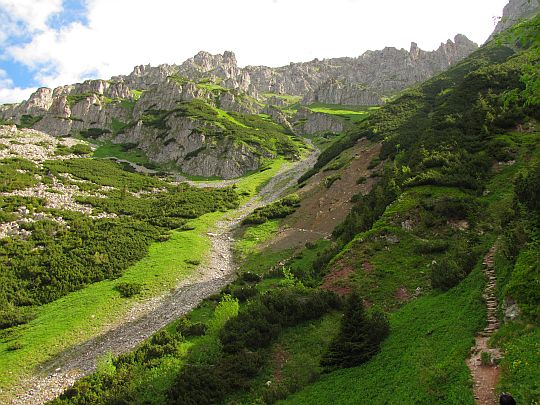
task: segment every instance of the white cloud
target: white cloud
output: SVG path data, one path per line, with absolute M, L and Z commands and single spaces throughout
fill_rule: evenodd
M 411 41 L 417 42 L 421 48 L 431 50 L 458 33 L 463 33 L 476 42 L 483 42 L 494 28 L 492 16 L 500 15 L 507 0 L 455 0 L 451 3 L 431 0 L 371 2 L 348 0 L 335 0 L 331 3 L 321 0 L 207 0 L 187 1 L 165 0 L 87 0 L 88 24 L 74 23 L 59 30 L 44 28 L 46 17 L 61 7 L 60 0 L 50 0 L 39 2 L 42 11 L 30 11 L 37 0 L 0 0 L 0 4 L 9 5 L 21 15 L 27 11 L 39 16 L 24 18 L 30 26 L 41 29 L 28 44 L 10 47 L 7 52 L 13 59 L 35 69 L 38 82 L 49 87 L 81 81 L 90 72 L 102 78 L 129 73 L 134 65 L 143 64 L 180 63 L 200 50 L 205 50 L 214 53 L 230 50 L 235 52 L 240 65 L 259 64 L 278 66 L 294 61 L 304 61 L 318 58 L 359 55 L 368 49 L 380 49 L 386 46 L 409 47 Z
M 5 12 L 7 17 L 14 21 L 20 21 L 25 24 L 29 31 L 43 30 L 47 28 L 46 22 L 51 15 L 60 12 L 62 9 L 62 0 L 0 0 L 0 6 Z

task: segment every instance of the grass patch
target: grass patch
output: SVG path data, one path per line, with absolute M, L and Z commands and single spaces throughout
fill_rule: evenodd
M 75 94 L 70 94 L 66 96 L 68 106 L 71 108 L 78 103 L 86 99 L 95 95 L 95 93 L 89 92 L 85 93 Z
M 145 165 L 150 163 L 148 158 L 144 152 L 131 144 L 117 144 L 110 142 L 106 142 L 99 145 L 94 152 L 93 156 L 97 158 L 102 158 L 115 157 L 119 159 L 125 160 L 141 165 Z
M 151 245 L 147 256 L 132 266 L 118 279 L 99 282 L 38 308 L 36 318 L 26 325 L 13 328 L 0 340 L 0 389 L 5 390 L 23 377 L 30 375 L 33 367 L 77 343 L 85 340 L 98 333 L 105 324 L 113 322 L 124 315 L 134 302 L 121 297 L 116 288 L 119 283 L 138 284 L 146 286 L 139 297 L 148 297 L 169 289 L 176 285 L 178 281 L 192 273 L 194 266 L 186 265 L 185 260 L 194 260 L 203 261 L 210 246 L 206 233 L 215 221 L 223 215 L 222 213 L 211 213 L 190 222 L 194 230 L 181 232 L 173 231 L 168 241 Z M 19 350 L 13 351 L 7 350 L 14 341 L 19 342 L 23 347 Z
M 267 92 L 268 93 L 263 93 L 263 97 L 268 98 L 266 99 L 273 97 L 283 100 L 288 104 L 291 105 L 298 103 L 302 98 L 302 96 L 295 96 L 286 94 L 282 94 Z
M 300 205 L 300 199 L 297 194 L 291 194 L 265 206 L 255 209 L 255 211 L 246 217 L 242 222 L 244 224 L 261 224 L 271 219 L 283 218 L 293 213 Z
M 351 403 L 389 403 L 393 404 L 408 403 L 424 404 L 443 403 L 474 403 L 470 380 L 469 371 L 465 363 L 476 332 L 485 322 L 485 311 L 481 297 L 484 281 L 479 266 L 457 287 L 443 294 L 425 296 L 408 304 L 390 317 L 392 333 L 383 344 L 380 353 L 369 362 L 361 366 L 334 372 L 323 377 L 317 382 L 281 403 L 300 404 L 311 404 L 315 401 L 320 404 Z
M 238 240 L 235 244 L 235 252 L 241 259 L 256 251 L 256 246 L 266 241 L 276 234 L 279 228 L 279 220 L 269 220 L 256 226 L 250 227 L 246 229 L 241 239 Z
M 354 106 L 350 105 L 338 105 L 317 103 L 308 106 L 309 109 L 314 112 L 327 114 L 336 116 L 347 120 L 353 122 L 358 122 L 362 121 L 369 116 L 370 112 L 379 108 L 379 107 Z
M 498 389 L 503 392 L 510 392 L 518 404 L 533 404 L 540 399 L 540 329 L 537 325 L 529 324 L 523 322 L 517 321 L 513 322 L 505 323 L 492 339 L 492 344 L 502 348 L 505 354 L 500 365 L 502 371 L 501 378 Z

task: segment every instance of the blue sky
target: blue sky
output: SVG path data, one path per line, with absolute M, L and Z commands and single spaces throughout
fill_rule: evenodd
M 383 2 L 367 2 L 359 0 L 223 0 L 69 0 L 0 0 L 0 19 L 3 23 L 0 33 L 0 103 L 21 101 L 39 86 L 53 87 L 81 81 L 88 78 L 108 78 L 113 75 L 127 74 L 138 64 L 180 63 L 202 49 L 216 54 L 228 50 L 235 52 L 239 65 L 256 65 L 281 66 L 290 62 L 344 56 L 358 56 L 367 50 L 391 46 L 408 49 L 413 40 L 423 49 L 431 50 L 461 32 L 477 43 L 482 43 L 494 28 L 494 17 L 500 16 L 507 0 L 407 0 L 387 0 Z

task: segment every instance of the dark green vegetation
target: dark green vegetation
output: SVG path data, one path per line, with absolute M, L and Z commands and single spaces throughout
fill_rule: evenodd
M 23 189 L 35 185 L 37 181 L 34 176 L 39 172 L 33 163 L 27 160 L 19 158 L 0 159 L 0 192 L 8 192 L 19 189 Z M 1 216 L 6 214 L 3 210 Z M 22 173 L 17 170 L 23 171 Z
M 377 110 L 380 107 L 372 107 L 356 106 L 344 105 L 326 104 L 318 103 L 316 104 L 312 104 L 307 107 L 312 111 L 315 112 L 327 114 L 342 118 L 348 122 L 360 122 L 368 117 L 369 112 Z
M 295 193 L 270 204 L 255 210 L 243 220 L 242 224 L 261 224 L 270 219 L 284 218 L 294 212 L 300 203 L 300 198 Z
M 53 175 L 59 180 L 67 172 L 77 181 L 65 180 L 67 184 L 76 184 L 80 189 L 103 194 L 99 197 L 85 196 L 76 197 L 78 202 L 94 208 L 96 213 L 105 212 L 108 217 L 94 218 L 80 212 L 48 208 L 43 199 L 32 197 L 4 196 L 0 197 L 1 214 L 3 222 L 19 219 L 21 207 L 26 207 L 27 216 L 37 218 L 21 225 L 29 234 L 26 238 L 14 237 L 3 238 L 0 242 L 0 306 L 2 310 L 1 324 L 3 328 L 23 323 L 29 319 L 33 307 L 48 303 L 84 286 L 105 279 L 113 279 L 121 275 L 125 269 L 145 256 L 152 242 L 168 240 L 168 230 L 182 228 L 188 220 L 210 212 L 227 210 L 238 206 L 238 196 L 232 188 L 216 189 L 197 189 L 184 185 L 174 186 L 161 179 L 125 171 L 121 165 L 107 160 L 80 159 L 51 161 L 45 162 L 42 169 L 30 162 L 20 159 L 3 160 L 0 169 L 2 191 L 21 189 L 35 185 L 37 181 L 34 175 L 40 175 L 46 184 L 50 183 Z M 142 286 L 130 285 L 116 286 L 123 296 L 131 296 L 141 291 Z M 101 190 L 101 185 L 112 188 Z
M 538 211 L 540 147 L 539 111 L 536 68 L 540 59 L 539 18 L 519 26 L 498 42 L 484 47 L 453 68 L 418 87 L 406 91 L 361 122 L 324 151 L 311 174 L 316 173 L 363 137 L 383 144 L 381 155 L 375 162 L 377 183 L 367 194 L 354 196 L 351 213 L 332 235 L 332 240 L 307 245 L 301 252 L 248 249 L 236 280 L 217 296 L 208 298 L 185 318 L 165 328 L 130 354 L 104 360 L 96 373 L 81 380 L 55 403 L 220 403 L 243 404 L 285 402 L 296 404 L 372 403 L 465 404 L 474 402 L 472 383 L 466 363 L 476 333 L 486 324 L 482 258 L 496 242 L 495 264 L 500 301 L 515 299 L 522 313 L 518 320 L 506 322 L 491 342 L 505 349 L 500 388 L 512 393 L 519 403 L 537 403 L 540 395 L 538 267 L 540 225 Z M 268 236 L 272 212 L 287 210 L 278 204 L 259 211 L 260 223 L 244 233 Z M 341 300 L 327 290 L 353 294 L 344 316 L 340 318 Z M 388 312 L 390 334 L 388 328 L 381 311 Z
M 97 158 L 101 158 L 114 157 L 144 166 L 150 169 L 153 169 L 157 166 L 151 163 L 145 153 L 134 144 L 115 144 L 108 142 L 101 142 L 95 151 L 93 156 Z
M 20 123 L 15 125 L 19 128 L 30 128 L 38 122 L 44 117 L 40 116 L 35 116 L 24 114 L 20 119 Z M 0 119 L 0 125 L 14 125 L 15 123 L 9 120 Z
M 340 330 L 338 334 L 330 344 L 328 349 L 322 359 L 321 364 L 329 371 L 341 368 L 346 368 L 360 365 L 366 362 L 379 351 L 380 344 L 389 335 L 389 327 L 388 322 L 383 313 L 378 312 L 374 312 L 368 317 L 362 300 L 359 295 L 353 292 L 348 299 L 344 315 L 341 321 Z

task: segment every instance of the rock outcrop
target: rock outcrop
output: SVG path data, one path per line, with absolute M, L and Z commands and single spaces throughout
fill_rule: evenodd
M 493 32 L 486 42 L 490 41 L 495 35 L 509 28 L 522 19 L 530 18 L 540 11 L 540 2 L 537 0 L 510 0 L 503 10 L 503 14 L 500 20 L 497 24 Z
M 296 132 L 305 135 L 310 135 L 318 133 L 325 133 L 329 132 L 336 133 L 341 133 L 344 129 L 344 124 L 342 120 L 338 119 L 331 115 L 322 113 L 314 112 L 306 108 L 301 108 L 293 119 Z
M 476 49 L 476 45 L 463 36 L 459 35 L 432 52 L 421 51 L 413 42 L 409 51 L 387 48 L 380 51 L 369 51 L 356 58 L 338 58 L 296 63 L 277 68 L 258 66 L 239 67 L 232 51 L 217 55 L 201 52 L 179 65 L 137 66 L 129 75 L 113 77 L 109 80 L 88 80 L 82 83 L 63 86 L 54 89 L 40 88 L 23 103 L 0 106 L 0 123 L 14 123 L 39 130 L 55 136 L 63 136 L 81 133 L 94 137 L 107 136 L 115 142 L 136 143 L 155 162 L 173 162 L 187 173 L 205 176 L 233 177 L 257 168 L 265 151 L 253 151 L 250 147 L 225 140 L 218 140 L 210 145 L 197 126 L 209 124 L 183 118 L 168 117 L 165 131 L 145 127 L 142 122 L 148 113 L 172 111 L 182 102 L 198 99 L 225 111 L 249 114 L 265 112 L 291 132 L 290 117 L 279 108 L 287 105 L 286 97 L 294 96 L 304 104 L 316 102 L 331 104 L 372 105 L 383 103 L 383 98 L 430 77 L 462 59 Z M 344 125 L 333 117 L 303 111 L 295 120 L 303 122 L 297 128 L 301 134 L 324 131 L 340 132 Z

